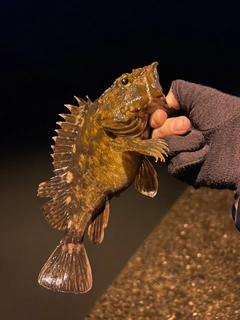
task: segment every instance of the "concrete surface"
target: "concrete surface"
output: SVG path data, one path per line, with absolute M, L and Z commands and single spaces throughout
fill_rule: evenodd
M 231 217 L 231 205 L 233 201 L 233 193 L 229 191 L 223 191 L 204 189 L 195 190 L 189 187 L 179 198 L 164 218 L 128 262 L 124 269 L 98 301 L 92 311 L 84 320 L 108 319 L 143 320 L 165 319 L 170 320 L 207 319 L 229 319 L 234 320 L 240 319 L 240 234 L 236 229 Z

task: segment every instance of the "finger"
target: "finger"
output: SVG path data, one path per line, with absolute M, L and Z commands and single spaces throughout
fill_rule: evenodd
M 162 110 L 156 110 L 150 117 L 149 123 L 152 128 L 154 128 L 154 129 L 159 127 L 163 125 L 167 119 L 167 117 L 168 117 L 166 112 Z
M 190 127 L 190 121 L 187 117 L 183 116 L 179 116 L 181 117 L 171 118 L 167 119 L 162 126 L 159 127 L 154 129 L 152 133 L 152 138 L 155 139 L 161 139 L 171 135 L 180 135 L 184 134 L 189 131 Z
M 170 106 L 176 110 L 179 110 L 180 109 L 180 105 L 173 94 L 172 89 L 171 87 L 168 93 L 165 98 L 166 98 L 166 100 L 169 106 Z

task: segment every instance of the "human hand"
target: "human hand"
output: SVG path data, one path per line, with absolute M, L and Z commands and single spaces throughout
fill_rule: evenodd
M 240 171 L 239 167 L 240 155 L 240 99 L 211 88 L 179 80 L 172 82 L 172 90 L 166 98 L 169 105 L 176 109 L 180 107 L 187 115 L 190 121 L 187 123 L 186 118 L 174 119 L 167 119 L 165 115 L 158 111 L 150 118 L 150 125 L 154 128 L 153 133 L 153 138 L 165 138 L 170 150 L 170 160 L 168 164 L 168 171 L 178 178 L 196 187 L 205 186 L 216 188 L 223 188 L 236 189 L 240 178 Z M 176 135 L 177 131 L 173 129 L 172 124 L 177 124 L 184 135 Z M 187 131 L 191 123 L 191 130 Z
M 176 117 L 172 118 L 168 118 L 168 116 L 166 112 L 162 110 L 159 109 L 153 113 L 150 118 L 150 125 L 153 129 L 152 134 L 152 138 L 155 139 L 162 139 L 171 135 L 182 135 L 188 132 L 190 128 L 190 121 L 187 117 L 183 116 Z M 165 98 L 169 106 L 176 110 L 180 110 L 180 106 L 173 94 L 172 90 L 171 88 Z
M 240 231 L 240 170 L 239 166 L 240 158 L 240 98 L 232 96 L 210 88 L 180 80 L 172 82 L 172 88 L 166 98 L 169 105 L 177 110 L 181 107 L 187 114 L 191 122 L 191 130 L 187 133 L 189 124 L 185 117 L 181 118 L 167 119 L 167 115 L 162 112 L 158 111 L 153 114 L 150 120 L 150 125 L 154 128 L 153 133 L 153 138 L 165 138 L 170 150 L 170 160 L 168 166 L 168 171 L 178 178 L 196 187 L 205 186 L 216 188 L 223 188 L 236 189 L 235 197 L 235 201 L 232 208 L 232 216 L 238 230 Z M 185 136 L 179 136 L 174 126 L 180 131 Z

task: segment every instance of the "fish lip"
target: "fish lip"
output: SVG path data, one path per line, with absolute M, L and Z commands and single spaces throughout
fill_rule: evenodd
M 150 114 L 154 112 L 158 109 L 162 109 L 165 111 L 169 114 L 169 110 L 171 109 L 167 103 L 165 96 L 163 93 L 163 90 L 161 86 L 157 69 L 158 64 L 157 62 L 153 62 L 148 68 L 146 71 L 146 86 L 148 97 L 148 101 L 144 107 L 142 109 L 145 113 Z
M 158 64 L 158 62 L 153 62 L 146 70 L 146 76 L 148 87 L 148 94 L 152 95 L 150 93 L 157 90 L 161 96 L 163 89 L 162 91 L 162 86 L 161 86 L 158 72 L 157 68 Z

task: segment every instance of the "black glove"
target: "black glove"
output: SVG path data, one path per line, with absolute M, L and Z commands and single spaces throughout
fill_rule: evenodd
M 178 178 L 187 182 L 197 188 L 203 186 L 221 189 L 236 189 L 240 179 L 240 98 L 223 93 L 215 89 L 191 83 L 181 80 L 177 80 L 172 82 L 172 90 L 175 97 L 183 110 L 187 113 L 192 125 L 190 132 L 183 136 L 170 136 L 165 139 L 170 149 L 170 161 L 168 165 L 169 172 Z

